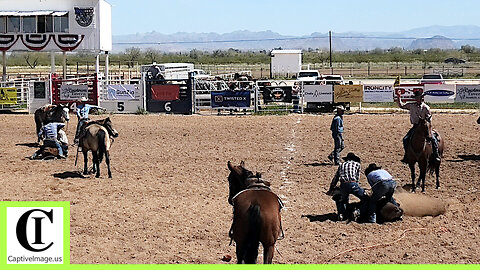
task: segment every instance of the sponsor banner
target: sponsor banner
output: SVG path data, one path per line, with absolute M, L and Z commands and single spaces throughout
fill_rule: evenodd
M 60 100 L 77 100 L 83 97 L 87 98 L 88 100 L 88 85 L 67 85 L 65 84 L 60 86 Z
M 212 108 L 225 107 L 246 108 L 250 108 L 250 101 L 251 91 L 212 91 L 211 94 L 211 104 Z
M 179 99 L 180 85 L 152 85 L 151 90 L 152 88 L 152 100 L 163 101 L 172 101 L 177 100 Z
M 138 91 L 138 86 L 136 85 L 127 85 L 123 84 L 125 85 L 108 85 L 107 88 L 107 100 L 134 100 L 135 98 L 136 91 Z
M 436 103 L 453 103 L 455 100 L 455 94 L 456 86 L 453 84 L 425 84 L 424 87 L 425 98 L 425 102 Z
M 423 85 L 421 84 L 401 84 L 396 87 L 395 86 L 394 98 L 396 101 L 396 92 L 399 91 L 402 102 L 408 102 L 415 101 L 414 96 L 414 92 L 418 91 L 423 92 Z
M 17 104 L 17 88 L 13 87 L 9 87 L 5 88 L 0 88 L 0 104 L 5 105 L 13 105 Z
M 304 85 L 304 101 L 307 102 L 333 102 L 333 85 Z
M 363 90 L 363 102 L 393 102 L 394 86 L 390 84 L 365 84 Z
M 68 265 L 70 261 L 70 206 L 69 202 L 47 202 L 43 201 L 27 202 L 13 202 L 0 202 L 0 222 L 1 234 L 7 236 L 0 238 L 6 242 L 1 245 L 7 249 L 0 248 L 2 255 L 2 260 L 0 265 L 10 265 L 35 264 L 39 265 L 54 264 Z
M 334 85 L 334 102 L 362 102 L 363 100 L 363 85 Z
M 455 102 L 480 102 L 480 85 L 465 85 L 457 84 L 456 87 L 456 93 Z
M 262 87 L 260 88 L 262 93 L 263 93 L 263 98 L 265 103 L 274 102 L 286 102 L 288 103 L 292 101 L 292 86 L 265 86 L 267 87 Z

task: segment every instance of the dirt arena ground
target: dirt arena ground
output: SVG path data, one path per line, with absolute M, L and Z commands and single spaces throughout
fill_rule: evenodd
M 480 176 L 480 125 L 475 124 L 478 116 L 467 114 L 434 114 L 434 125 L 446 139 L 446 149 L 441 167 L 441 189 L 435 190 L 433 177 L 427 177 L 426 196 L 449 203 L 445 215 L 420 217 L 406 216 L 403 221 L 379 225 L 336 222 L 332 218 L 336 208 L 330 197 L 324 194 L 336 170 L 326 157 L 334 146 L 330 131 L 331 115 L 246 116 L 112 115 L 112 120 L 120 135 L 111 148 L 112 179 L 107 179 L 105 163 L 101 165 L 101 179 L 90 176 L 83 178 L 76 173 L 82 167 L 81 162 L 75 167 L 75 154 L 72 150 L 67 160 L 35 161 L 27 159 L 36 149 L 29 144 L 35 142 L 33 115 L 0 114 L 0 200 L 71 201 L 71 262 L 75 264 L 169 263 L 226 264 L 221 258 L 227 254 L 233 256 L 231 263 L 235 263 L 235 246 L 229 246 L 228 232 L 232 216 L 232 208 L 228 203 L 227 160 L 237 164 L 243 159 L 250 170 L 263 172 L 264 177 L 272 182 L 273 189 L 283 200 L 286 207 L 281 211 L 286 239 L 278 241 L 273 263 L 282 264 L 344 263 L 397 264 L 437 263 L 460 264 L 480 263 Z M 366 114 L 345 115 L 345 149 L 342 155 L 354 150 L 362 159 L 363 169 L 369 162 L 375 162 L 390 171 L 401 186 L 410 183 L 408 167 L 400 162 L 402 152 L 401 139 L 410 126 L 407 114 L 366 115 Z M 77 120 L 73 116 L 66 133 L 72 141 Z M 362 173 L 361 184 L 367 188 L 366 178 Z

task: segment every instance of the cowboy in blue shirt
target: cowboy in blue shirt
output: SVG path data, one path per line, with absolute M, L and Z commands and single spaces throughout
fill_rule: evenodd
M 368 221 L 374 223 L 376 222 L 376 206 L 378 201 L 383 197 L 385 197 L 386 201 L 391 203 L 398 207 L 399 206 L 393 197 L 394 192 L 396 187 L 396 183 L 388 172 L 375 164 L 376 163 L 371 163 L 365 170 L 365 174 L 370 185 L 372 189 L 372 194 L 370 197 L 369 210 L 369 214 Z
M 343 115 L 345 111 L 344 107 L 340 105 L 336 107 L 335 112 L 336 110 L 336 113 L 332 121 L 331 126 L 330 128 L 332 132 L 332 136 L 334 140 L 334 150 L 329 154 L 328 159 L 332 161 L 333 160 L 335 164 L 335 165 L 339 165 L 340 153 L 344 148 L 344 144 L 343 133 L 344 129 L 343 124 Z
M 78 121 L 74 143 L 77 144 L 80 137 L 81 137 L 80 134 L 87 121 L 89 121 L 89 113 L 91 109 L 100 110 L 105 110 L 105 109 L 99 106 L 97 106 L 89 104 L 81 103 L 86 101 L 89 100 L 84 97 L 80 99 L 79 99 L 76 104 L 76 112 L 78 120 Z
M 54 147 L 58 149 L 58 154 L 60 158 L 65 158 L 60 142 L 58 140 L 58 131 L 66 125 L 63 123 L 57 123 L 53 122 L 48 124 L 47 124 L 42 127 L 38 135 L 39 138 L 44 138 L 44 143 L 43 147 Z M 40 154 L 43 150 L 43 148 L 42 148 L 34 154 L 34 158 L 35 157 Z

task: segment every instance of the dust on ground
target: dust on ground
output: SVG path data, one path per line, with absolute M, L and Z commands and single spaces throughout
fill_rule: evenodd
M 433 123 L 447 141 L 441 168 L 440 189 L 436 191 L 433 177 L 427 175 L 425 196 L 449 203 L 445 214 L 424 217 L 406 216 L 400 222 L 376 224 L 334 222 L 335 204 L 325 193 L 337 168 L 326 158 L 334 146 L 329 128 L 333 115 L 249 116 L 111 115 L 114 126 L 121 133 L 110 149 L 113 179 L 107 178 L 105 162 L 101 164 L 101 178 L 79 176 L 83 159 L 80 153 L 76 167 L 74 149 L 66 160 L 40 161 L 27 159 L 37 149 L 28 145 L 36 140 L 33 115 L 0 115 L 0 200 L 71 201 L 71 262 L 75 264 L 149 263 L 162 264 L 175 263 L 216 264 L 235 263 L 235 246 L 229 246 L 228 232 L 233 212 L 228 202 L 227 160 L 237 164 L 243 159 L 250 170 L 263 172 L 263 178 L 271 182 L 272 189 L 281 197 L 285 205 L 282 216 L 285 239 L 277 242 L 273 263 L 281 264 L 345 263 L 354 264 L 480 263 L 480 212 L 478 187 L 480 183 L 480 125 L 475 124 L 478 116 L 471 114 L 435 114 Z M 384 115 L 346 114 L 345 119 L 345 147 L 342 157 L 352 150 L 362 158 L 362 169 L 373 161 L 390 172 L 401 186 L 411 182 L 409 168 L 400 162 L 403 153 L 401 140 L 410 127 L 408 114 L 388 114 Z M 69 139 L 73 140 L 76 121 L 73 116 L 67 132 Z M 359 247 L 373 246 L 381 243 L 389 243 L 384 246 L 350 250 Z M 408 209 L 410 201 L 399 198 L 403 207 Z M 368 187 L 364 174 L 361 174 L 361 186 Z M 221 261 L 226 254 L 234 258 L 229 262 Z

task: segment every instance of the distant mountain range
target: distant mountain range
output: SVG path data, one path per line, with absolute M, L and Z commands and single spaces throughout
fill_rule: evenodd
M 323 49 L 328 50 L 329 46 L 328 33 L 321 33 L 317 32 L 304 36 L 289 36 L 270 31 L 253 32 L 245 30 L 223 34 L 213 33 L 192 33 L 180 32 L 168 35 L 156 32 L 140 33 L 129 35 L 113 35 L 113 52 L 123 51 L 127 48 L 134 47 L 145 49 L 151 48 L 167 52 L 182 52 L 194 49 L 203 51 L 224 50 L 231 48 L 242 50 L 270 50 L 275 48 L 292 49 Z M 458 26 L 434 26 L 417 28 L 401 32 L 358 32 L 332 33 L 332 50 L 339 51 L 370 50 L 377 48 L 385 49 L 396 47 L 407 49 L 428 49 L 432 48 L 449 49 L 459 48 L 463 45 L 468 45 L 480 47 L 480 27 L 471 25 Z

